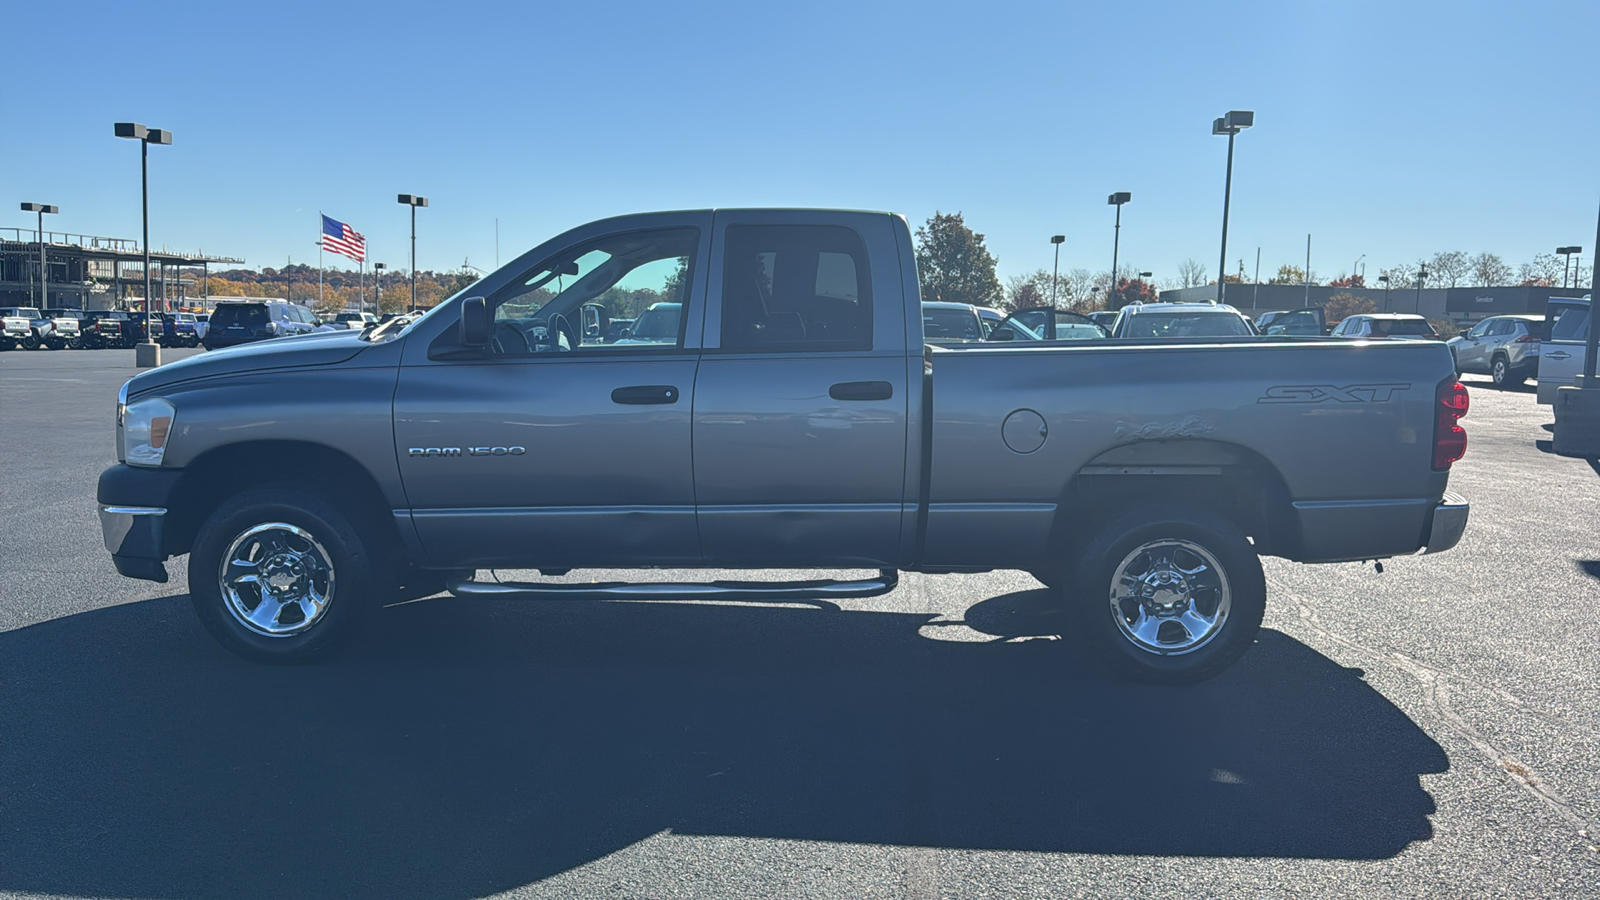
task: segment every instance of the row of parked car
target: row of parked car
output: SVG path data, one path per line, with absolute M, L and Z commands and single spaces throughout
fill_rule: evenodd
M 951 302 L 923 302 L 924 330 L 931 343 L 962 343 L 976 341 L 1019 341 L 1115 338 L 1226 337 L 1251 335 L 1328 336 L 1353 340 L 1421 339 L 1446 341 L 1459 373 L 1488 374 L 1496 386 L 1512 387 L 1537 377 L 1539 403 L 1551 403 L 1560 386 L 1573 383 L 1582 365 L 1590 313 L 1590 299 L 1552 298 L 1544 315 L 1503 315 L 1482 319 L 1447 340 L 1426 317 L 1413 313 L 1378 313 L 1351 315 L 1329 327 L 1322 307 L 1261 313 L 1255 321 L 1230 305 L 1202 303 L 1135 303 L 1117 311 L 1098 311 L 1087 315 L 1042 308 L 1023 310 L 1007 316 L 998 310 Z
M 211 349 L 287 335 L 363 327 L 378 323 L 378 317 L 368 312 L 342 312 L 327 320 L 318 319 L 309 309 L 282 299 L 219 301 L 212 313 L 152 312 L 149 326 L 145 312 L 133 310 L 90 310 L 19 307 L 0 308 L 0 350 L 131 348 L 146 339 L 146 334 L 163 347 L 204 347 Z

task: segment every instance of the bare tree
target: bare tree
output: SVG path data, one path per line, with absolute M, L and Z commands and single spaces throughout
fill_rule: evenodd
M 1482 252 L 1471 259 L 1472 275 L 1475 286 L 1487 287 L 1509 285 L 1513 280 L 1513 271 L 1498 255 L 1487 252 Z
M 1467 254 L 1461 251 L 1437 252 L 1428 263 L 1430 278 L 1435 284 L 1450 288 L 1457 287 L 1472 271 L 1472 263 Z
M 1093 293 L 1094 277 L 1090 270 L 1083 268 L 1076 268 L 1062 274 L 1059 287 L 1061 300 L 1058 306 L 1080 312 L 1099 308 L 1095 305 Z
M 1408 287 L 1415 287 L 1416 275 L 1416 268 L 1408 264 L 1403 264 L 1380 270 L 1380 279 L 1387 277 L 1387 285 L 1389 289 L 1398 289 Z M 1378 284 L 1385 284 L 1381 280 Z
M 1021 309 L 1052 305 L 1052 296 L 1059 307 L 1062 303 L 1061 279 L 1056 282 L 1052 293 L 1052 274 L 1050 270 L 1038 269 L 1031 273 L 1011 277 L 1006 283 L 1004 299 L 1001 304 L 1001 308 L 1008 313 Z
M 1178 279 L 1182 288 L 1201 286 L 1207 284 L 1206 276 L 1208 267 L 1192 258 L 1188 258 L 1178 265 Z
M 1563 261 L 1553 254 L 1539 254 L 1530 262 L 1519 265 L 1516 277 L 1519 284 L 1527 286 L 1554 286 L 1562 283 L 1564 266 Z

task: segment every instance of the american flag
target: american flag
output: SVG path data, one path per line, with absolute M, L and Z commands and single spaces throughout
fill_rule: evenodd
M 322 215 L 322 248 L 351 258 L 359 262 L 365 259 L 365 237 L 346 224 Z

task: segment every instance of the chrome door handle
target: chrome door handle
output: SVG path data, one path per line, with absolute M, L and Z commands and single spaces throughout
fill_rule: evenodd
M 1564 351 L 1556 351 L 1543 354 L 1545 358 L 1558 360 L 1569 358 L 1571 354 Z

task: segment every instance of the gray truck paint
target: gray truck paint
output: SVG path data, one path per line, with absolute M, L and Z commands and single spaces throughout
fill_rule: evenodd
M 128 400 L 165 396 L 178 410 L 163 469 L 180 474 L 210 454 L 263 442 L 282 448 L 282 474 L 318 483 L 295 459 L 302 448 L 326 448 L 359 466 L 386 507 L 412 560 L 426 567 L 863 566 L 936 570 L 1047 569 L 1064 557 L 1075 489 L 1111 490 L 1155 477 L 1181 502 L 1199 479 L 1242 468 L 1261 477 L 1281 534 L 1260 549 L 1306 562 L 1379 558 L 1415 552 L 1427 545 L 1449 474 L 1431 470 L 1436 389 L 1454 374 L 1449 349 L 1434 341 L 1353 342 L 1315 338 L 1247 337 L 1198 342 L 1121 340 L 924 347 L 910 231 L 902 218 L 888 214 L 807 210 L 719 210 L 629 216 L 583 225 L 535 248 L 397 333 L 372 342 L 351 330 L 267 341 L 197 357 L 140 374 L 124 388 Z M 454 341 L 463 296 L 490 296 L 560 250 L 615 232 L 678 226 L 699 228 L 682 350 L 468 357 L 435 352 Z M 860 234 L 870 261 L 874 340 L 871 349 L 827 353 L 722 351 L 722 232 L 735 224 L 846 226 Z M 163 507 L 116 495 L 143 475 L 102 480 L 101 505 L 147 510 L 132 523 L 116 518 L 117 540 L 187 552 L 174 538 L 160 539 Z M 633 406 L 612 402 L 613 390 L 638 385 L 669 386 L 679 393 L 671 403 Z M 888 382 L 889 399 L 834 400 L 829 388 L 845 382 Z M 172 503 L 215 504 L 223 498 L 175 492 Z

